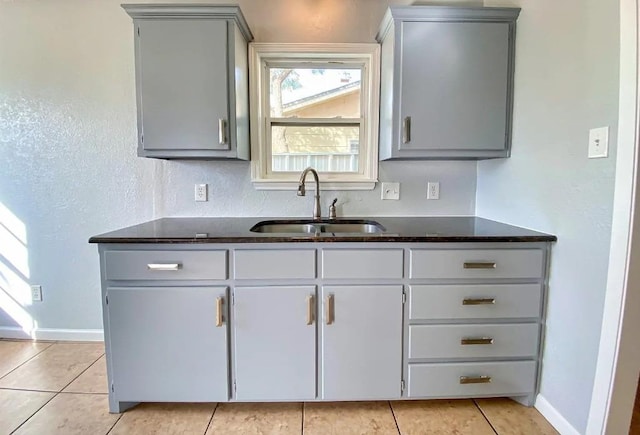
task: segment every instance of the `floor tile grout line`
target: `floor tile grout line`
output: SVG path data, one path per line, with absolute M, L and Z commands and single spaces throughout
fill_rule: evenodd
M 472 399 L 472 400 L 476 407 L 480 412 L 490 426 L 493 431 L 496 435 L 499 435 L 498 431 L 496 429 L 493 425 L 492 423 L 479 404 L 476 399 Z
M 0 375 L 0 380 L 4 378 L 18 369 L 28 362 L 35 358 L 45 351 L 49 349 L 55 344 L 57 343 L 53 342 L 48 346 L 41 350 L 18 365 L 5 374 L 1 376 Z
M 217 402 L 215 407 L 214 407 L 213 411 L 203 435 L 207 435 L 206 434 L 209 429 L 211 425 L 217 409 L 220 404 L 221 403 Z
M 12 434 L 19 430 L 24 424 L 32 418 L 39 412 L 56 397 L 57 397 L 59 393 L 53 392 L 48 392 L 46 393 L 51 393 L 54 395 L 50 398 L 44 403 L 27 418 L 17 427 L 9 434 Z
M 395 415 L 391 401 L 388 401 L 388 405 L 389 407 L 395 423 L 398 434 L 401 435 L 401 430 L 400 432 L 399 424 Z
M 125 413 L 119 413 L 119 415 L 118 417 L 113 424 L 106 433 L 105 435 L 106 435 L 110 434 L 118 423 L 122 418 L 124 414 Z
M 104 356 L 104 353 L 103 353 L 80 373 L 64 386 L 62 388 L 59 392 L 62 392 L 72 384 L 79 377 L 87 371 L 95 364 Z

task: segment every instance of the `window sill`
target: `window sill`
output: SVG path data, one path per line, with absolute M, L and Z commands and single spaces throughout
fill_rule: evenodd
M 375 181 L 354 181 L 352 182 L 320 182 L 320 187 L 321 191 L 339 191 L 362 190 L 374 190 L 376 183 Z M 263 180 L 261 181 L 253 181 L 253 185 L 256 190 L 286 190 L 297 191 L 299 182 L 295 181 L 269 181 Z M 315 182 L 309 178 L 306 182 L 306 190 L 315 190 Z

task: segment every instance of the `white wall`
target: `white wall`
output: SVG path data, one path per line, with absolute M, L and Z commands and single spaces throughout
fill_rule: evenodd
M 181 162 L 136 158 L 135 101 L 133 58 L 133 29 L 130 17 L 119 6 L 120 0 L 20 0 L 0 2 L 0 225 L 0 309 L 0 327 L 13 326 L 32 317 L 40 328 L 101 329 L 97 247 L 86 242 L 93 235 L 162 216 L 304 216 L 312 213 L 311 197 L 299 198 L 292 192 L 256 192 L 249 182 L 249 164 L 241 162 Z M 353 216 L 398 215 L 473 215 L 475 210 L 476 166 L 475 162 L 384 162 L 380 168 L 380 180 L 402 182 L 400 201 L 381 201 L 379 187 L 374 191 L 325 193 L 324 205 L 337 194 L 340 214 Z M 387 3 L 380 0 L 245 0 L 239 2 L 257 40 L 285 42 L 372 42 Z M 28 284 L 42 284 L 45 301 L 21 308 L 7 299 L 6 291 L 21 303 L 29 299 Z M 210 203 L 193 203 L 193 183 L 211 183 Z M 441 181 L 441 201 L 426 201 L 426 181 Z M 23 224 L 27 235 L 26 248 L 2 226 L 19 233 Z M 28 253 L 28 268 L 22 265 L 21 255 Z
M 585 432 L 594 378 L 607 276 L 615 167 L 619 50 L 619 6 L 617 0 L 528 0 L 506 1 L 492 0 L 485 5 L 517 5 L 523 9 L 518 21 L 516 58 L 513 151 L 511 159 L 481 162 L 478 166 L 477 215 L 556 234 L 559 240 L 553 248 L 547 312 L 547 326 L 540 394 L 580 433 Z M 587 160 L 587 141 L 589 127 L 611 126 L 611 153 L 608 159 Z

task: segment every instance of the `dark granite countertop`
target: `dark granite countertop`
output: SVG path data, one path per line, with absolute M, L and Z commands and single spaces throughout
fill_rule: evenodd
M 339 221 L 360 222 L 373 220 L 385 227 L 385 232 L 376 234 L 344 234 L 322 233 L 318 234 L 276 233 L 257 233 L 249 231 L 256 223 L 272 219 L 257 217 L 222 218 L 188 217 L 173 217 L 159 219 L 91 237 L 89 243 L 255 243 L 308 242 L 546 242 L 558 240 L 555 236 L 481 218 L 473 217 L 386 217 L 339 219 Z M 286 221 L 310 222 L 308 218 L 293 218 Z

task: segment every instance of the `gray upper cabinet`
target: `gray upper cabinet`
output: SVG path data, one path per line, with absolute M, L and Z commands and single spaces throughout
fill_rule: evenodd
M 377 39 L 382 43 L 380 133 L 380 159 L 476 159 L 506 157 L 510 156 L 515 36 L 515 27 L 520 8 L 473 8 L 426 6 L 391 7 L 384 18 Z
M 247 44 L 252 35 L 238 6 L 180 5 L 122 5 L 134 21 L 136 86 L 138 123 L 138 155 L 145 157 L 184 159 L 249 159 L 248 81 Z

